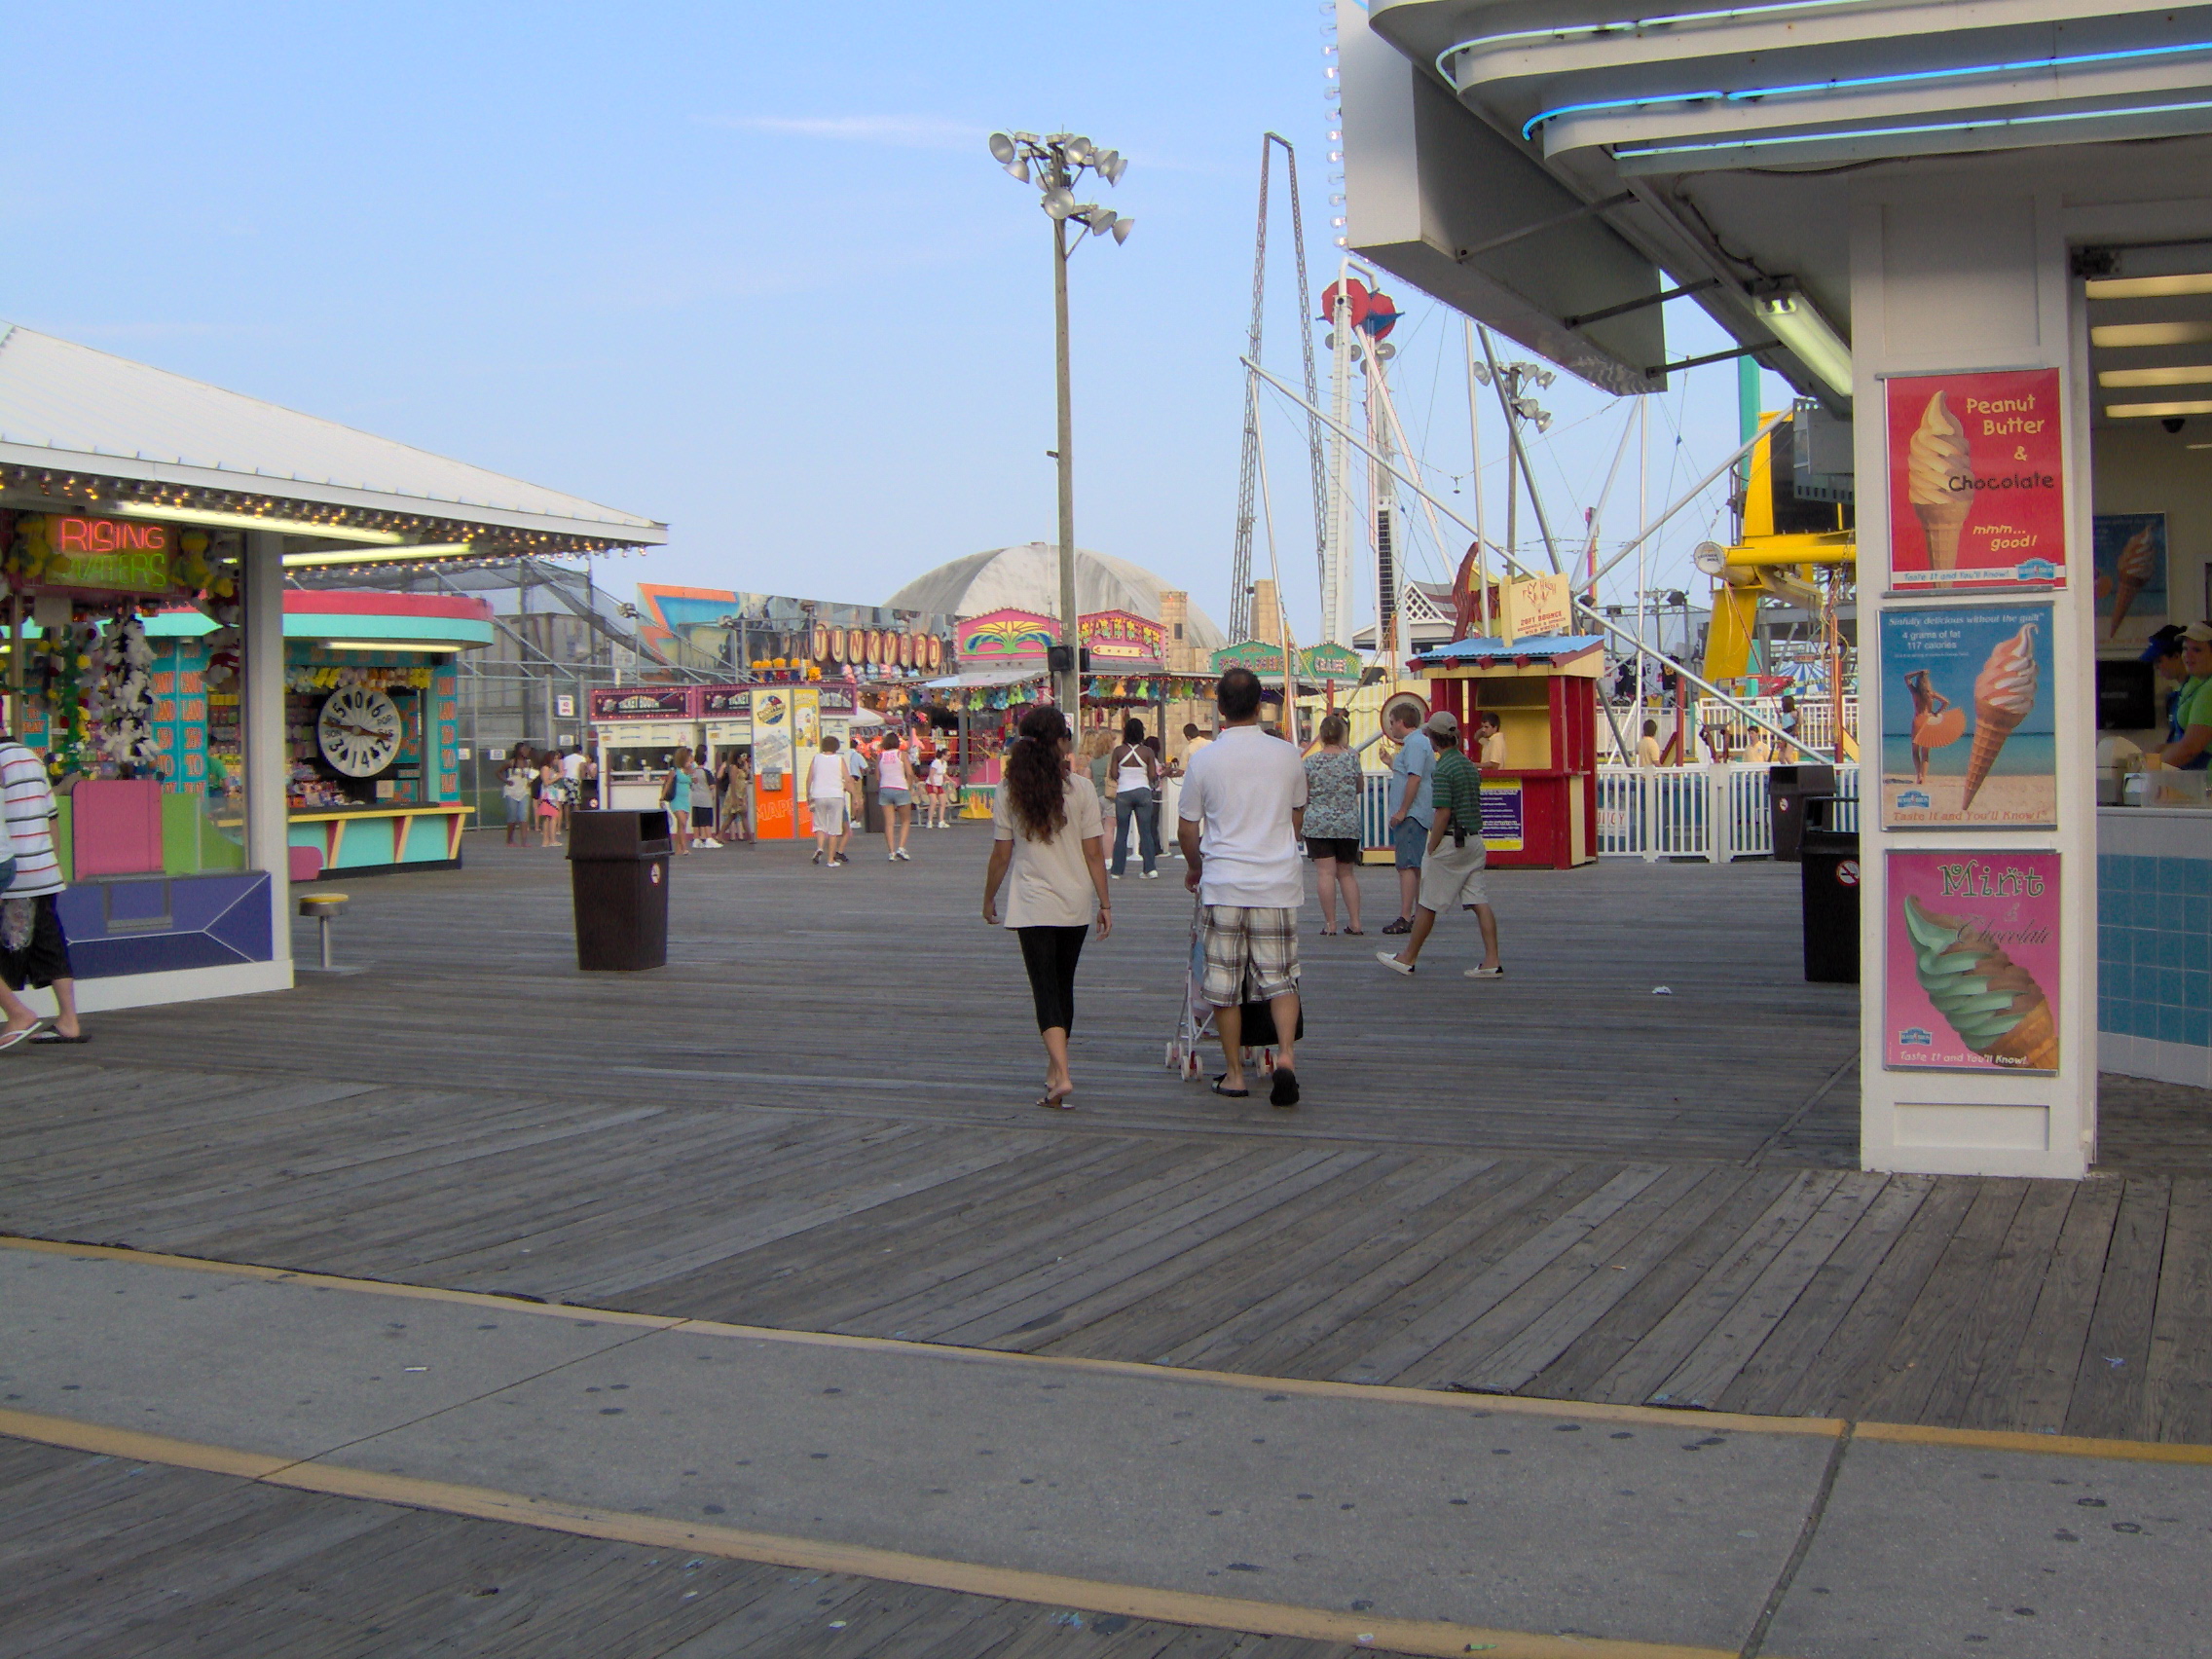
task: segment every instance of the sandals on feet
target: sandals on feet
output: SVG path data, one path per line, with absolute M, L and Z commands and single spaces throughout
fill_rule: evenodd
M 1227 1073 L 1214 1077 L 1211 1087 L 1214 1093 L 1230 1098 L 1247 1098 L 1251 1092 L 1248 1088 L 1228 1088 L 1224 1087 L 1227 1077 Z

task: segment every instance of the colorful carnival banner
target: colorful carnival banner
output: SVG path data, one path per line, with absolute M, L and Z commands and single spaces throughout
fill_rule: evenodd
M 1883 829 L 2029 829 L 2053 827 L 2057 820 L 2053 606 L 2040 604 L 2000 607 L 1958 605 L 1892 608 L 1881 613 L 1880 809 Z
M 1886 384 L 1891 582 L 1895 588 L 1978 588 L 2053 585 L 2064 578 L 2067 563 L 2059 371 L 2043 370 L 1891 377 Z
M 1885 1000 L 1885 1064 L 1893 1069 L 2054 1072 L 2059 1068 L 2060 856 L 2049 852 L 1895 852 L 1888 854 Z

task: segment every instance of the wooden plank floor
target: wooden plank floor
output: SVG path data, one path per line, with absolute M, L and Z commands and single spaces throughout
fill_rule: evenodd
M 1513 980 L 1478 987 L 1450 972 L 1405 983 L 1316 939 L 1307 1108 L 1232 1107 L 1156 1069 L 1187 905 L 1167 883 L 1126 883 L 1124 931 L 1086 960 L 1078 1053 L 1084 1109 L 1047 1114 L 1026 1105 L 1033 1038 L 1009 943 L 965 917 L 980 841 L 960 830 L 925 839 L 917 866 L 813 871 L 784 851 L 700 855 L 680 874 L 679 964 L 645 978 L 581 977 L 565 960 L 563 869 L 533 855 L 481 852 L 469 871 L 359 884 L 341 948 L 376 971 L 277 996 L 103 1016 L 92 1048 L 7 1062 L 0 1118 L 0 1230 L 240 1261 L 737 1321 L 1272 1374 L 1756 1412 L 1806 1413 L 2212 1442 L 2212 1165 L 2194 1161 L 2191 1102 L 2166 1095 L 2156 1135 L 2174 1167 L 2126 1166 L 2076 1184 L 1872 1175 L 1855 1169 L 1850 996 L 1796 980 L 1792 890 L 1774 869 L 1621 866 L 1497 884 Z
M 0 1638 L 9 1653 L 50 1659 L 283 1654 L 289 1659 L 387 1659 L 393 1654 L 453 1653 L 524 1659 L 856 1659 L 892 1652 L 909 1659 L 1006 1659 L 1077 1652 L 1094 1659 L 1332 1659 L 1376 1648 L 1202 1630 L 830 1574 L 705 1558 L 318 1494 L 0 1440 Z

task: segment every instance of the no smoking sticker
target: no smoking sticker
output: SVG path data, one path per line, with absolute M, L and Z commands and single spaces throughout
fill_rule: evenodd
M 1860 866 L 1857 860 L 1846 859 L 1839 864 L 1837 870 L 1837 878 L 1840 884 L 1847 886 L 1857 886 L 1860 881 Z

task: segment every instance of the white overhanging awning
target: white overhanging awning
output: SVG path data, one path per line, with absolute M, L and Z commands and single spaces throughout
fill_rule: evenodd
M 665 543 L 664 524 L 54 337 L 0 321 L 0 473 L 12 491 L 67 488 L 74 498 L 86 480 L 118 480 L 136 487 L 135 499 L 225 498 L 313 505 L 318 517 L 384 516 L 488 533 L 487 540 L 514 542 L 516 551 L 581 551 Z

